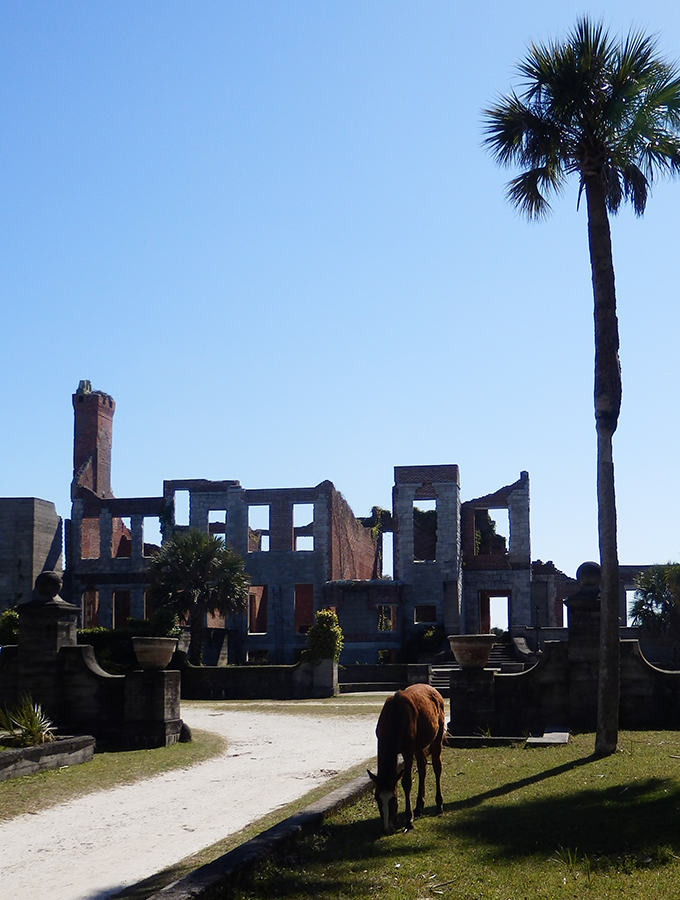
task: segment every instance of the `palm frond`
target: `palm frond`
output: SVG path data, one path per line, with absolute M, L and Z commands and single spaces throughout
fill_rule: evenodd
M 577 173 L 581 187 L 594 174 L 603 181 L 609 212 L 616 212 L 624 201 L 630 202 L 638 215 L 644 211 L 650 187 L 656 175 L 680 175 L 680 69 L 657 55 L 657 38 L 632 29 L 622 40 L 613 40 L 601 21 L 594 22 L 584 15 L 562 41 L 531 45 L 525 58 L 517 67 L 521 88 L 502 99 L 495 107 L 485 111 L 485 144 L 498 163 L 526 170 L 509 182 L 507 194 L 512 203 L 533 219 L 549 212 L 548 195 L 560 188 L 567 174 Z
M 551 208 L 547 198 L 550 193 L 556 193 L 560 191 L 562 184 L 562 174 L 549 167 L 537 167 L 521 174 L 510 181 L 507 190 L 507 195 L 512 204 L 530 219 L 534 220 L 544 218 L 550 214 Z
M 542 115 L 540 110 L 524 103 L 512 92 L 495 106 L 483 112 L 486 119 L 484 145 L 488 147 L 499 164 L 506 166 L 514 164 L 534 168 L 547 165 L 556 166 L 561 155 L 560 131 L 550 119 Z
M 645 210 L 649 189 L 649 182 L 641 170 L 635 164 L 630 164 L 623 170 L 622 175 L 623 189 L 625 196 L 631 203 L 636 214 L 641 216 Z

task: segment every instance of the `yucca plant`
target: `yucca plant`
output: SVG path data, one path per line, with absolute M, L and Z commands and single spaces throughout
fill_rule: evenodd
M 19 747 L 37 746 L 53 740 L 54 725 L 38 703 L 34 702 L 30 694 L 23 694 L 13 706 L 6 706 L 0 709 L 0 730 L 9 732 L 8 742 Z

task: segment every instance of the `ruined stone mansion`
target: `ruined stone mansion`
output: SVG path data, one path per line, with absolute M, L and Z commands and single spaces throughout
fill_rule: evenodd
M 226 621 L 210 616 L 206 624 L 216 660 L 294 663 L 305 646 L 305 635 L 318 608 L 334 607 L 346 638 L 342 661 L 370 663 L 395 656 L 406 640 L 438 626 L 442 634 L 489 631 L 491 598 L 505 598 L 512 635 L 521 636 L 534 627 L 562 626 L 562 602 L 573 583 L 551 564 L 531 561 L 529 474 L 522 471 L 517 481 L 484 496 L 461 503 L 459 470 L 456 465 L 395 466 L 391 511 L 374 507 L 370 516 L 358 519 L 330 480 L 309 488 L 245 488 L 236 480 L 165 480 L 159 496 L 116 498 L 111 489 L 111 462 L 115 401 L 83 380 L 73 396 L 75 423 L 71 518 L 65 524 L 65 597 L 80 607 L 82 626 L 122 627 L 130 616 L 141 618 L 151 613 L 146 597 L 147 569 L 157 546 L 144 538 L 151 520 L 165 539 L 182 528 L 196 528 L 223 536 L 242 556 L 251 580 L 249 610 Z M 1 554 L 11 555 L 8 526 L 0 534 L 0 607 L 17 602 L 11 595 L 11 565 Z M 19 530 L 42 533 L 35 504 L 46 502 L 30 500 Z M 41 543 L 55 557 L 57 523 L 42 510 L 47 527 Z M 496 534 L 489 511 L 508 510 L 509 539 Z M 392 535 L 393 578 L 382 577 L 388 535 Z M 182 493 L 188 495 L 189 517 L 187 522 L 178 522 L 177 501 Z M 0 500 L 0 529 L 3 513 L 13 501 Z M 32 566 L 42 564 L 39 552 Z

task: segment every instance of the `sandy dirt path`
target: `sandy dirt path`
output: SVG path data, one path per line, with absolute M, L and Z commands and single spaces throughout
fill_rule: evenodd
M 334 775 L 376 754 L 375 715 L 328 717 L 182 707 L 183 717 L 192 728 L 214 731 L 228 738 L 228 752 L 194 767 L 176 770 L 144 781 L 91 794 L 33 815 L 24 815 L 0 824 L 0 897 L 22 900 L 48 896 L 52 900 L 100 900 L 165 868 L 240 829 L 269 812 L 296 799 Z

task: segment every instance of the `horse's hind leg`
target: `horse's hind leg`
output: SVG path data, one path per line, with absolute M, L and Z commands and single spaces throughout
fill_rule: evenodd
M 442 758 L 443 726 L 441 726 L 437 737 L 431 746 L 430 750 L 436 783 L 436 802 L 438 814 L 443 814 L 443 798 L 441 790 Z
M 417 750 L 415 755 L 417 764 L 419 780 L 418 787 L 418 795 L 415 810 L 415 816 L 421 815 L 424 809 L 425 799 L 425 782 L 427 761 L 425 750 Z
M 404 764 L 404 769 L 402 779 L 402 785 L 404 792 L 405 798 L 406 826 L 406 830 L 413 830 L 413 824 L 414 816 L 411 804 L 412 770 L 413 756 L 403 752 Z

